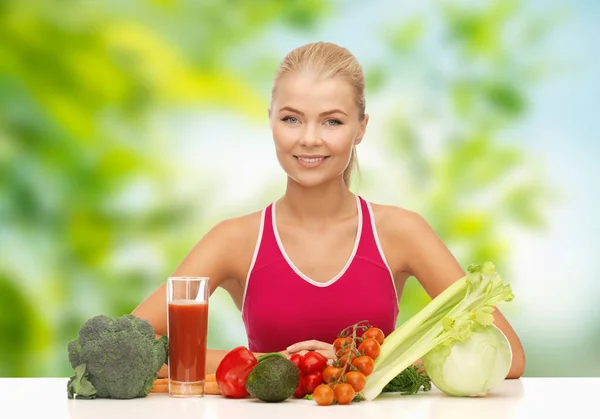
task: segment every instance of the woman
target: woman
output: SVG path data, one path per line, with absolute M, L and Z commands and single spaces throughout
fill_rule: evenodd
M 406 280 L 414 275 L 432 299 L 466 273 L 424 219 L 416 213 L 398 207 L 372 204 L 353 194 L 347 187 L 356 161 L 356 147 L 363 140 L 368 122 L 365 106 L 363 71 L 353 55 L 335 44 L 319 42 L 299 47 L 285 57 L 275 75 L 269 117 L 277 158 L 287 177 L 286 191 L 281 198 L 261 211 L 224 221 L 215 226 L 197 243 L 175 271 L 172 276 L 209 276 L 211 283 L 211 293 L 219 286 L 228 291 L 240 310 L 246 327 L 249 349 L 257 353 L 281 351 L 286 354 L 316 350 L 333 359 L 332 344 L 338 332 L 349 325 L 365 319 L 388 334 L 395 329 L 399 301 Z M 158 334 L 166 334 L 165 283 L 135 309 L 133 314 L 149 320 Z M 513 352 L 513 361 L 508 378 L 518 378 L 523 374 L 525 362 L 524 350 L 515 332 L 500 312 L 495 310 L 495 323 L 507 336 Z M 208 350 L 206 372 L 214 372 L 227 351 Z

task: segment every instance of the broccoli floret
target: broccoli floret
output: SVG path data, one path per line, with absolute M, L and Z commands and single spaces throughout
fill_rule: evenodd
M 117 318 L 111 318 L 105 315 L 98 315 L 87 320 L 79 330 L 78 338 L 68 344 L 68 354 L 70 363 L 76 374 L 68 382 L 67 389 L 69 398 L 101 398 L 128 399 L 147 396 L 160 369 L 168 361 L 168 341 L 166 336 L 156 339 L 154 330 L 150 323 L 131 314 L 127 314 Z

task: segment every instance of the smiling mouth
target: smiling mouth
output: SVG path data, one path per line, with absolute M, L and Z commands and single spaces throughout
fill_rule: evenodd
M 293 156 L 297 159 L 303 162 L 308 163 L 316 163 L 324 160 L 328 158 L 329 158 L 329 156 L 309 157 L 297 156 Z

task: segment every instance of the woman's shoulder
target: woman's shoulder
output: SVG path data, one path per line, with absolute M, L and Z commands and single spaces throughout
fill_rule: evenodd
M 417 211 L 393 205 L 370 202 L 373 211 L 373 215 L 378 234 L 387 236 L 391 239 L 400 239 L 405 242 L 407 238 L 413 237 L 426 231 L 430 231 L 431 227 L 425 218 Z
M 241 277 L 243 272 L 251 260 L 259 232 L 262 210 L 246 214 L 223 219 L 215 224 L 203 235 L 182 264 L 183 268 L 191 271 L 198 265 L 210 265 L 214 271 L 213 276 L 236 278 Z M 188 269 L 187 264 L 192 267 Z
M 377 222 L 382 222 L 387 225 L 398 227 L 410 227 L 427 221 L 424 218 L 421 214 L 414 210 L 394 205 L 386 204 L 382 204 L 374 202 L 369 202 L 373 210 L 374 216 Z
M 237 241 L 247 239 L 253 237 L 255 240 L 259 229 L 262 217 L 263 210 L 259 210 L 253 212 L 237 216 L 226 218 L 215 224 L 212 230 L 224 239 Z

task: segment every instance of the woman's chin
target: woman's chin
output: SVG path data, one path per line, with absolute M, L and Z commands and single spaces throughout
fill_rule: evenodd
M 304 174 L 296 175 L 292 176 L 288 174 L 289 178 L 298 185 L 305 188 L 314 188 L 326 186 L 333 184 L 339 183 L 343 183 L 343 178 L 340 176 L 325 176 L 322 174 Z

